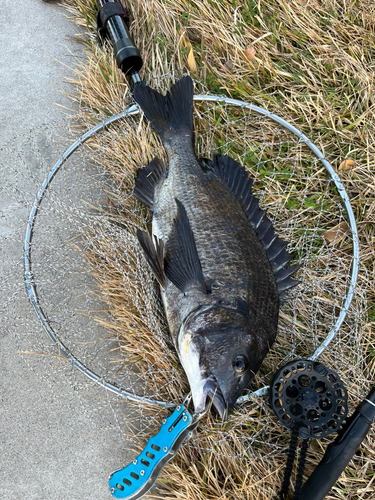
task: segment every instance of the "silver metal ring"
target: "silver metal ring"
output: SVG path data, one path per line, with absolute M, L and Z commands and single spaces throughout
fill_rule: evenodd
M 137 105 L 131 105 L 122 112 L 100 123 L 84 134 L 66 150 L 53 167 L 45 179 L 34 201 L 29 217 L 25 236 L 24 251 L 24 273 L 26 289 L 31 302 L 38 317 L 47 333 L 53 342 L 59 346 L 62 355 L 66 358 L 82 373 L 98 384 L 124 398 L 135 402 L 156 405 L 162 407 L 173 408 L 177 405 L 168 402 L 151 399 L 135 395 L 106 381 L 80 362 L 61 341 L 56 335 L 47 318 L 39 304 L 36 288 L 33 283 L 31 255 L 31 242 L 33 230 L 39 207 L 47 190 L 56 174 L 69 157 L 92 136 L 120 120 L 140 113 Z M 359 251 L 358 234 L 354 214 L 350 204 L 348 195 L 339 177 L 319 149 L 301 132 L 283 119 L 255 105 L 234 99 L 209 95 L 195 95 L 193 101 L 200 102 L 205 101 L 223 103 L 249 110 L 261 116 L 267 117 L 285 128 L 298 137 L 300 141 L 305 143 L 315 155 L 323 164 L 334 183 L 343 202 L 346 210 L 353 239 L 353 259 L 349 289 L 343 306 L 335 324 L 323 342 L 310 357 L 311 361 L 317 359 L 332 341 L 341 327 L 353 298 L 359 270 Z M 244 402 L 251 398 L 267 394 L 269 387 L 265 386 L 251 394 L 239 398 L 237 402 Z

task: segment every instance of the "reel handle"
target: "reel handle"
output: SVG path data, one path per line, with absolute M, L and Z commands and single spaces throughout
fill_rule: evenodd
M 97 26 L 98 36 L 101 42 L 105 39 L 109 37 L 112 43 L 115 57 L 118 67 L 122 70 L 125 75 L 132 77 L 134 84 L 140 81 L 138 73 L 143 64 L 142 58 L 140 52 L 134 43 L 130 35 L 128 27 L 128 14 L 124 9 L 121 3 L 114 0 L 97 0 L 99 11 L 97 21 Z
M 334 442 L 328 446 L 325 454 L 322 460 L 305 483 L 300 493 L 299 500 L 320 500 L 324 499 L 343 471 L 361 444 L 375 420 L 375 386 L 365 399 L 361 402 L 347 422 L 345 426 L 339 432 L 338 436 Z

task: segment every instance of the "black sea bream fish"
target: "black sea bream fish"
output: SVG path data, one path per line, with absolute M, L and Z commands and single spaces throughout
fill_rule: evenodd
M 210 400 L 222 418 L 226 416 L 258 370 L 276 337 L 280 294 L 298 283 L 290 277 L 298 266 L 289 267 L 288 263 L 292 257 L 285 249 L 287 244 L 277 237 L 270 221 L 251 192 L 252 181 L 244 168 L 230 157 L 217 155 L 211 160 L 197 158 L 194 149 L 193 114 L 193 85 L 188 76 L 172 86 L 165 97 L 143 83 L 136 85 L 133 95 L 162 141 L 169 158 L 168 168 L 156 157 L 147 167 L 138 169 L 134 195 L 153 211 L 152 236 L 139 229 L 137 235 L 147 260 L 159 282 L 171 336 L 189 381 L 196 413 L 205 409 Z

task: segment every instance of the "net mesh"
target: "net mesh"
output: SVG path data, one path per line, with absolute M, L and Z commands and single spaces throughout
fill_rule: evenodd
M 158 288 L 135 237 L 136 228 L 149 228 L 151 214 L 131 195 L 136 170 L 157 155 L 166 158 L 158 139 L 141 116 L 136 114 L 118 120 L 81 144 L 61 166 L 49 183 L 34 219 L 30 251 L 32 270 L 30 281 L 37 291 L 38 304 L 51 330 L 69 353 L 86 369 L 96 374 L 97 381 L 88 378 L 67 359 L 61 347 L 48 336 L 40 320 L 33 312 L 24 289 L 20 236 L 27 229 L 24 209 L 31 206 L 30 197 L 39 191 L 41 183 L 33 174 L 33 164 L 44 165 L 47 175 L 52 165 L 45 161 L 48 144 L 28 146 L 33 157 L 27 157 L 17 138 L 20 163 L 19 175 L 12 186 L 2 186 L 7 211 L 3 211 L 5 236 L 15 244 L 14 259 L 6 265 L 2 287 L 8 298 L 3 310 L 8 328 L 13 330 L 26 362 L 52 385 L 61 375 L 71 382 L 83 407 L 98 428 L 115 426 L 126 443 L 136 451 L 150 435 L 155 434 L 168 411 L 164 406 L 181 403 L 189 391 L 188 383 L 171 342 Z M 353 258 L 353 236 L 345 209 L 335 185 L 322 163 L 300 139 L 268 117 L 261 116 L 246 108 L 233 106 L 224 100 L 218 102 L 196 101 L 194 107 L 197 156 L 211 158 L 214 153 L 230 155 L 244 165 L 255 182 L 253 190 L 273 221 L 278 235 L 289 243 L 289 249 L 296 252 L 295 263 L 302 264 L 297 277 L 302 283 L 290 293 L 290 299 L 282 305 L 277 339 L 248 392 L 265 387 L 276 369 L 295 357 L 309 357 L 321 344 L 336 323 L 349 291 Z M 256 458 L 266 459 L 284 452 L 288 437 L 278 426 L 264 397 L 245 399 L 236 406 L 225 423 L 210 414 L 204 418 L 194 439 L 188 440 L 184 453 L 204 456 L 208 452 L 220 462 L 220 457 L 253 463 Z M 340 331 L 320 359 L 337 372 L 349 390 L 350 404 L 356 404 L 366 391 L 366 366 L 361 344 L 361 325 L 364 316 L 365 292 L 358 288 Z M 23 317 L 15 316 L 14 303 L 24 302 Z M 103 382 L 118 387 L 120 394 L 102 387 Z M 96 386 L 95 397 L 87 397 L 86 388 Z M 168 88 L 170 78 L 151 84 Z M 10 275 L 17 275 L 18 288 L 11 287 Z M 133 400 L 124 397 L 124 391 L 133 396 Z

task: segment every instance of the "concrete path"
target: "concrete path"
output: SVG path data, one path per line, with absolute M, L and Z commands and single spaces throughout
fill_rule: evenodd
M 90 416 L 80 404 L 73 387 L 61 378 L 56 378 L 48 385 L 36 370 L 29 369 L 27 356 L 19 354 L 16 331 L 23 326 L 22 319 L 33 314 L 24 293 L 22 271 L 22 242 L 28 214 L 36 193 L 35 186 L 43 181 L 46 166 L 52 166 L 67 146 L 60 137 L 67 122 L 63 109 L 55 104 L 71 108 L 71 104 L 59 91 L 63 86 L 59 75 L 69 75 L 69 70 L 53 61 L 58 60 L 70 67 L 79 55 L 80 46 L 72 44 L 66 39 L 78 32 L 77 26 L 66 17 L 67 12 L 53 1 L 46 3 L 36 0 L 2 0 L 0 12 L 1 35 L 0 70 L 1 183 L 0 190 L 0 297 L 2 306 L 8 301 L 6 308 L 0 308 L 0 399 L 0 499 L 5 500 L 108 500 L 111 496 L 108 489 L 108 475 L 121 464 L 125 465 L 124 442 L 120 440 L 114 422 L 104 422 L 101 433 L 92 423 Z M 21 174 L 26 163 L 34 169 L 35 185 L 30 185 Z

